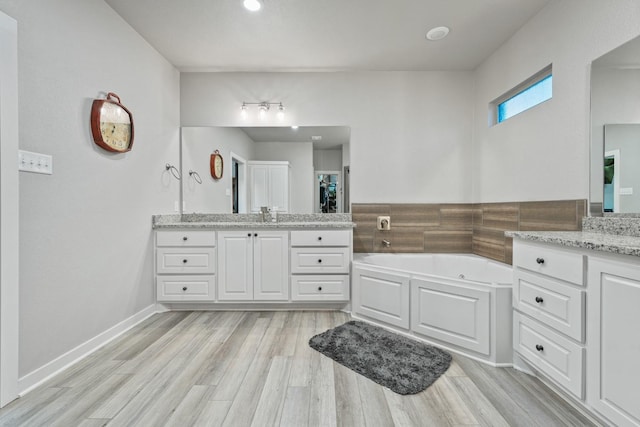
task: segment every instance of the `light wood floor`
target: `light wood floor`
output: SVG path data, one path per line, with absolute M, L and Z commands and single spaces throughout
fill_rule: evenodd
M 0 411 L 1 426 L 219 426 L 414 426 L 450 426 L 471 425 L 494 426 L 583 426 L 592 424 L 537 381 L 512 369 L 496 369 L 456 355 L 450 370 L 424 392 L 410 396 L 397 395 L 314 351 L 307 344 L 311 336 L 349 320 L 349 316 L 340 312 L 170 312 L 153 316 L 130 331 L 40 387 Z

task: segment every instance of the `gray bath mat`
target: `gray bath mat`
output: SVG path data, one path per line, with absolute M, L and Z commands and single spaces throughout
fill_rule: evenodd
M 384 386 L 401 395 L 415 394 L 427 388 L 448 369 L 452 358 L 450 354 L 433 346 L 419 342 L 360 321 L 351 321 L 312 337 L 308 343 L 311 347 L 341 364 L 379 384 Z

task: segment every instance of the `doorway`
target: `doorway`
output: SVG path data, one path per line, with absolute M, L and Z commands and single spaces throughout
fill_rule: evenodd
M 247 213 L 247 173 L 246 160 L 235 153 L 231 152 L 230 154 L 231 160 L 231 188 L 230 192 L 231 200 L 231 213 Z
M 314 211 L 317 213 L 342 213 L 342 196 L 341 175 L 340 171 L 315 171 L 315 194 Z
M 603 206 L 603 212 L 620 212 L 620 162 L 620 150 L 612 150 L 605 152 L 604 160 L 604 183 Z

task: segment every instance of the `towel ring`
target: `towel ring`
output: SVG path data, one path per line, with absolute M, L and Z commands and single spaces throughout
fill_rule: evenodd
M 189 174 L 198 184 L 202 184 L 202 180 L 200 176 L 197 171 L 189 170 Z
M 165 166 L 166 170 L 171 172 L 170 173 L 178 180 L 181 180 L 181 174 L 179 170 L 174 166 L 168 163 Z

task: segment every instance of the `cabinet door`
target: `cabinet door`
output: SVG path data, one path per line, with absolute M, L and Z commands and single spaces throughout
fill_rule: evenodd
M 269 208 L 276 206 L 279 212 L 288 212 L 289 208 L 289 167 L 285 165 L 269 166 L 269 193 L 270 197 L 269 204 L 270 202 Z
M 255 300 L 284 301 L 289 300 L 289 256 L 288 252 L 289 246 L 288 232 L 276 231 L 258 231 L 254 237 L 254 284 L 253 291 Z
M 621 426 L 640 425 L 640 390 L 636 380 L 640 378 L 640 336 L 637 329 L 640 324 L 640 266 L 637 261 L 630 263 L 616 262 L 603 258 L 589 257 L 589 282 L 587 340 L 589 344 L 587 361 L 588 365 L 588 403 L 615 424 Z
M 248 231 L 222 231 L 218 233 L 218 266 L 219 270 L 218 283 L 218 299 L 221 301 L 240 300 L 253 300 L 253 234 Z
M 250 165 L 250 206 L 251 212 L 260 212 L 261 206 L 266 206 L 270 208 L 273 206 L 269 200 L 269 167 L 265 165 Z

